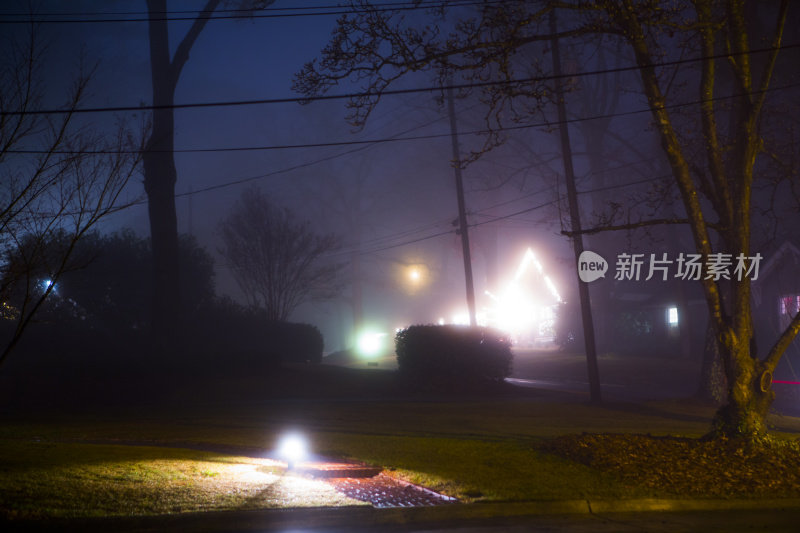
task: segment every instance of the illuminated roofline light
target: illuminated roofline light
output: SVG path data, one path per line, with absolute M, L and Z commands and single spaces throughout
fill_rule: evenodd
M 526 251 L 514 277 L 514 282 L 520 279 L 527 269 L 529 263 L 536 260 L 531 248 L 528 248 Z
M 551 293 L 556 299 L 560 304 L 562 301 L 561 297 L 552 281 L 549 277 L 550 276 L 544 276 L 544 281 Z

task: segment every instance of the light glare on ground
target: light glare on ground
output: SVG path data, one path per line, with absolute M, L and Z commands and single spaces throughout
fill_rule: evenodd
M 3 448 L 9 455 L 0 458 L 0 465 L 9 466 L 0 485 L 0 502 L 15 500 L 11 513 L 14 517 L 69 517 L 159 514 L 212 510 L 365 505 L 338 492 L 326 482 L 303 477 L 286 471 L 283 463 L 269 459 L 223 456 L 189 450 L 65 443 L 7 442 Z

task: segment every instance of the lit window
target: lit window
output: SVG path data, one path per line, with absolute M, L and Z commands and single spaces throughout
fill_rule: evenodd
M 668 307 L 667 320 L 669 325 L 673 326 L 677 325 L 679 320 L 678 315 L 678 311 L 677 307 Z

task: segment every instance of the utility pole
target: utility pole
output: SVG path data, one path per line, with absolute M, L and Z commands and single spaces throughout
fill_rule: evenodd
M 465 274 L 467 303 L 470 322 L 471 326 L 477 326 L 473 278 L 466 212 L 463 185 L 454 102 L 452 88 L 448 86 L 447 91 L 448 110 L 451 132 L 451 140 L 459 215 L 459 230 L 461 238 Z
M 562 80 L 560 51 L 557 34 L 557 27 L 555 11 L 551 10 L 549 15 L 550 31 L 552 36 L 551 50 L 561 145 L 570 216 L 570 221 L 575 259 L 575 272 L 577 277 L 578 270 L 577 265 L 580 255 L 584 250 L 582 237 L 580 233 L 581 223 L 575 183 L 570 140 L 567 121 Z M 590 389 L 590 400 L 594 403 L 601 403 L 601 392 L 594 329 L 588 284 L 578 278 L 578 285 L 587 362 L 588 378 Z

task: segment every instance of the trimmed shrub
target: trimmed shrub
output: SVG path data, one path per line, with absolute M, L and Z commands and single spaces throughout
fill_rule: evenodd
M 502 380 L 511 373 L 512 355 L 510 342 L 504 333 L 490 328 L 449 325 L 415 325 L 400 331 L 396 336 L 396 351 L 399 370 L 404 376 L 420 381 L 428 382 Z
M 310 324 L 274 321 L 267 324 L 266 331 L 266 336 L 269 342 L 268 351 L 275 358 L 285 363 L 319 364 L 321 360 L 324 346 L 323 337 L 318 328 Z
M 199 366 L 198 370 L 216 371 L 220 370 L 230 374 L 255 375 L 270 373 L 282 363 L 306 363 L 315 364 L 321 361 L 323 350 L 323 336 L 314 325 L 267 320 L 264 310 L 248 308 L 226 299 L 220 299 L 215 306 L 198 315 L 187 335 L 187 364 Z

